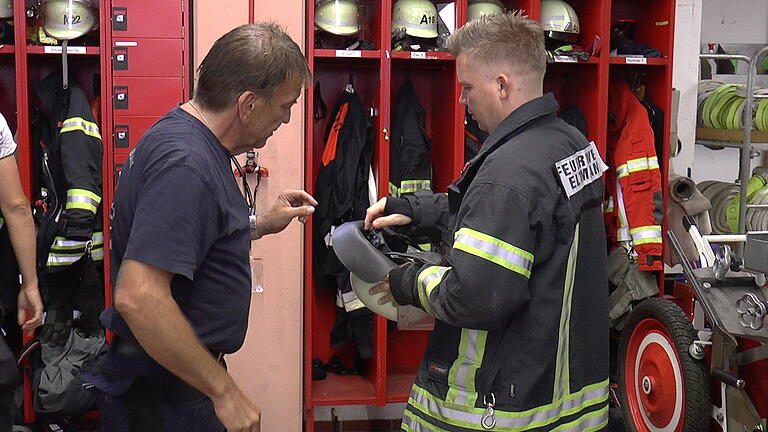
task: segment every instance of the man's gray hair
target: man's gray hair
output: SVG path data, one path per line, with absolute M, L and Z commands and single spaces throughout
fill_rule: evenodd
M 546 55 L 544 41 L 544 33 L 540 24 L 517 11 L 490 16 L 486 15 L 469 22 L 457 30 L 447 41 L 449 51 L 455 57 L 464 54 L 468 55 L 472 63 L 478 63 L 490 66 L 508 66 L 518 75 L 522 77 L 528 77 L 540 83 L 543 78 L 546 68 Z
M 306 60 L 299 47 L 277 23 L 257 23 L 239 26 L 218 39 L 198 67 L 198 80 L 195 92 L 195 99 L 204 107 L 215 112 L 219 112 L 232 105 L 243 92 L 252 91 L 261 97 L 270 97 L 276 88 L 288 80 L 307 87 L 311 82 L 311 74 Z

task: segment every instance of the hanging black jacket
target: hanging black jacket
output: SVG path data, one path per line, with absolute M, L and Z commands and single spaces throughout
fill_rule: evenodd
M 43 238 L 43 247 L 50 246 L 50 253 L 42 251 L 47 257 L 46 267 L 66 267 L 78 261 L 89 249 L 95 260 L 103 259 L 103 238 L 100 212 L 102 193 L 102 141 L 99 129 L 93 118 L 88 100 L 84 91 L 71 81 L 67 89 L 62 89 L 62 74 L 55 72 L 36 84 L 35 90 L 47 114 L 39 113 L 33 122 L 32 136 L 39 155 L 36 170 L 36 183 L 42 189 L 36 192 L 49 205 L 40 231 Z M 47 170 L 43 166 L 43 158 L 47 161 Z
M 318 204 L 313 217 L 313 233 L 315 268 L 315 274 L 319 277 L 328 276 L 333 277 L 344 268 L 334 254 L 326 245 L 325 237 L 330 233 L 332 226 L 337 226 L 346 221 L 363 219 L 369 204 L 367 183 L 373 152 L 373 130 L 362 104 L 356 94 L 344 91 L 334 107 L 325 133 L 327 164 L 321 162 L 316 181 L 315 194 Z M 336 136 L 335 148 L 329 148 L 329 137 Z
M 373 152 L 373 128 L 361 102 L 356 94 L 344 91 L 334 107 L 325 134 L 325 147 L 315 186 L 315 195 L 318 203 L 313 220 L 313 248 L 314 274 L 320 286 L 336 288 L 336 322 L 331 334 L 331 344 L 336 347 L 355 341 L 362 358 L 371 358 L 373 350 L 372 327 L 372 314 L 357 298 L 349 283 L 349 273 L 340 262 L 326 240 L 333 228 L 347 221 L 363 219 L 370 204 L 368 192 L 368 180 Z
M 419 190 L 431 190 L 431 143 L 426 131 L 426 112 L 420 103 L 410 80 L 408 77 L 398 91 L 392 111 L 392 117 L 390 141 L 390 195 L 397 197 L 401 194 L 413 193 Z

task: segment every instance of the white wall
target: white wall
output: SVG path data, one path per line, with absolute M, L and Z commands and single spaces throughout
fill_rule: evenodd
M 678 0 L 675 18 L 675 32 L 673 70 L 673 87 L 681 92 L 677 118 L 678 136 L 682 144 L 682 149 L 678 155 L 671 160 L 672 168 L 674 172 L 680 175 L 688 175 L 688 169 L 694 164 L 694 151 L 698 73 L 698 57 L 702 16 L 702 0 Z
M 768 1 L 764 0 L 702 0 L 703 8 L 701 34 L 701 43 L 717 42 L 722 43 L 768 43 Z

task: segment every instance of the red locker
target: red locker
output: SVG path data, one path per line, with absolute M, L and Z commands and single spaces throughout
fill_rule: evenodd
M 126 116 L 115 116 L 113 124 L 113 140 L 115 152 L 127 152 L 133 149 L 136 144 L 147 130 L 158 121 L 162 117 Z
M 114 38 L 124 37 L 173 38 L 185 38 L 184 32 L 182 6 L 181 2 L 174 0 L 154 0 L 150 2 L 138 0 L 113 0 L 112 5 L 112 34 Z
M 184 73 L 183 50 L 184 39 L 115 38 L 113 39 L 112 58 L 113 76 L 118 77 L 182 77 Z
M 167 77 L 145 78 L 123 77 L 114 77 L 112 91 L 114 112 L 116 116 L 161 116 L 176 105 L 184 100 L 183 91 L 183 82 L 178 78 Z

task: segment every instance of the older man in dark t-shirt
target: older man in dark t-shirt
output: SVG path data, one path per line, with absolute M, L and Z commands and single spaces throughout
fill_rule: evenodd
M 299 47 L 275 24 L 241 25 L 218 39 L 201 64 L 194 99 L 171 110 L 142 137 L 123 169 L 111 211 L 111 261 L 116 307 L 105 311 L 102 320 L 116 334 L 105 372 L 89 377 L 106 395 L 102 408 L 105 431 L 152 431 L 260 431 L 260 410 L 245 396 L 220 364 L 223 355 L 238 350 L 245 339 L 251 290 L 249 248 L 251 239 L 281 231 L 296 217 L 302 219 L 313 212 L 316 201 L 304 191 L 284 191 L 271 210 L 257 216 L 247 204 L 232 174 L 230 162 L 233 156 L 263 145 L 279 126 L 290 121 L 290 111 L 311 75 Z

